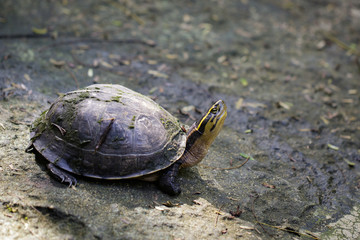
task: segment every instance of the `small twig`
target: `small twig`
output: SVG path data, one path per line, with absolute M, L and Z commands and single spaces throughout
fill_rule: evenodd
M 196 120 L 196 118 L 189 113 L 187 113 L 183 111 L 180 109 L 178 109 L 178 112 L 183 115 L 186 116 L 192 120 Z
M 99 67 L 92 64 L 88 64 L 83 62 L 72 52 L 71 51 L 71 55 L 73 59 L 76 63 L 85 67 L 92 68 L 94 68 Z
M 201 164 L 201 166 L 206 167 L 204 168 L 209 168 L 219 170 L 230 170 L 240 168 L 247 163 L 250 158 L 251 157 L 247 157 L 244 162 L 239 165 L 231 167 L 225 168 L 221 168 L 209 166 Z
M 65 69 L 71 76 L 74 80 L 77 88 L 79 88 L 79 84 L 76 77 L 73 72 L 69 69 L 70 68 L 65 65 Z
M 66 133 L 66 130 L 60 126 L 54 123 L 51 123 L 51 125 L 55 126 L 60 132 L 62 135 L 63 137 Z
M 239 168 L 246 164 L 250 158 L 251 157 L 247 157 L 245 161 L 239 165 L 237 166 L 230 167 L 226 168 L 220 168 L 220 170 L 230 170 Z
M 271 225 L 261 222 L 256 221 L 258 224 L 267 226 L 273 228 L 283 231 L 296 234 L 297 235 L 301 236 L 305 236 L 316 240 L 320 239 L 320 238 L 314 235 L 307 234 L 301 233 L 291 229 L 275 226 Z
M 240 210 L 240 206 L 238 204 L 235 212 L 231 211 L 229 213 L 234 217 L 240 217 L 240 216 L 243 212 L 243 210 Z
M 8 121 L 11 122 L 13 124 L 18 125 L 22 125 L 31 126 L 31 123 L 27 123 L 22 121 L 16 121 L 11 119 L 11 120 Z
M 39 213 L 40 214 L 42 214 L 41 211 L 38 210 L 35 206 L 31 205 L 28 206 L 33 209 Z
M 115 118 L 111 118 L 110 121 L 109 125 L 107 126 L 105 130 L 101 136 L 99 141 L 95 148 L 95 154 L 96 152 L 105 140 L 107 135 L 109 132 L 113 123 L 115 120 Z
M 187 131 L 184 125 L 182 125 L 181 128 L 184 133 L 187 133 Z
M 355 49 L 352 48 L 345 43 L 334 36 L 332 34 L 328 33 L 323 33 L 326 39 L 327 38 L 329 41 L 333 42 L 341 48 L 357 56 L 360 56 L 360 52 Z
M 27 38 L 49 38 L 52 36 L 49 34 L 40 34 L 30 33 L 26 34 L 27 33 L 23 34 L 8 34 L 0 35 L 0 39 L 10 39 Z
M 91 38 L 78 38 L 80 39 L 76 39 L 60 41 L 44 46 L 37 50 L 40 52 L 49 48 L 56 47 L 64 45 L 69 45 L 81 43 L 103 43 L 122 44 L 140 44 L 145 45 L 151 47 L 155 47 L 156 45 L 155 41 L 150 40 L 130 39 L 116 39 L 110 40 Z
M 260 224 L 259 223 L 259 222 L 254 210 L 254 204 L 257 199 L 258 197 L 259 199 L 259 195 L 257 193 L 254 197 L 253 195 L 254 198 L 252 202 L 251 210 L 252 208 L 252 213 L 256 221 L 260 226 L 263 230 L 263 231 L 272 237 L 272 235 L 266 231 L 262 225 Z
M 217 226 L 219 215 L 221 215 L 220 210 L 221 212 L 221 207 L 222 209 L 223 205 L 221 206 L 220 207 L 216 213 L 217 214 L 215 222 L 215 228 Z
M 27 230 L 34 236 L 38 238 L 39 236 L 32 231 L 31 226 L 30 228 L 26 228 L 26 230 Z M 26 222 L 22 219 L 21 220 L 21 221 L 25 226 Z

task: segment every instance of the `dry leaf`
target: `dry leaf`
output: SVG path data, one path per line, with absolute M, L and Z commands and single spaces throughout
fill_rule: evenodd
M 347 103 L 351 104 L 355 102 L 354 101 L 353 99 L 342 99 L 341 102 L 343 103 Z
M 325 123 L 323 124 L 328 125 L 329 123 L 329 122 L 324 116 L 320 116 L 320 119 Z
M 173 203 L 170 201 L 166 201 L 168 202 L 162 203 L 162 204 L 167 207 L 177 207 L 181 205 L 178 203 Z
M 255 108 L 261 107 L 262 108 L 266 108 L 266 105 L 265 104 L 253 102 L 254 103 L 248 102 L 247 103 L 243 103 L 243 106 Z
M 268 188 L 274 189 L 277 188 L 273 185 L 269 184 L 265 182 L 262 184 L 262 185 Z
M 39 28 L 33 27 L 32 30 L 32 32 L 36 34 L 41 35 L 47 34 L 47 32 L 48 32 L 46 28 Z
M 24 74 L 24 76 L 25 80 L 30 81 L 31 81 L 31 79 L 29 75 L 30 74 Z
M 166 57 L 171 60 L 179 58 L 178 57 L 178 55 L 176 54 L 166 54 Z
M 348 94 L 351 95 L 356 95 L 358 91 L 356 90 L 358 89 L 350 89 L 349 91 L 348 89 Z
M 235 104 L 235 108 L 238 110 L 242 107 L 243 103 L 244 98 L 243 100 L 243 98 L 239 98 L 237 102 Z
M 329 143 L 328 145 L 327 143 L 328 148 L 332 149 L 333 150 L 338 151 L 339 149 L 340 148 L 336 146 Z
M 350 167 L 355 167 L 356 164 L 354 162 L 347 160 L 349 159 L 344 158 L 344 160 L 348 165 Z
M 277 104 L 277 107 L 287 109 L 285 110 L 290 110 L 293 105 L 292 103 L 279 101 L 280 102 L 275 103 Z
M 224 55 L 222 56 L 220 56 L 217 60 L 218 63 L 222 63 L 228 58 Z
M 243 225 L 239 225 L 241 226 L 237 226 L 241 229 L 249 230 L 253 230 L 256 228 Z
M 166 209 L 162 207 L 158 206 L 155 206 L 155 209 L 161 211 L 165 211 Z
M 155 60 L 147 60 L 147 63 L 151 65 L 156 65 L 158 62 Z
M 155 70 L 148 70 L 148 74 L 149 74 L 156 77 L 163 78 L 168 78 L 168 75 L 165 74 Z
M 52 58 L 48 61 L 56 67 L 61 67 L 65 65 L 65 61 L 59 61 Z
M 201 202 L 197 200 L 193 200 L 193 204 L 194 203 L 197 205 L 202 205 L 202 203 Z
M 103 67 L 108 68 L 113 68 L 113 66 L 107 62 L 103 61 L 105 60 L 100 60 L 100 63 Z
M 190 15 L 186 14 L 184 15 L 183 16 L 183 21 L 187 23 L 188 22 L 190 22 L 192 17 Z

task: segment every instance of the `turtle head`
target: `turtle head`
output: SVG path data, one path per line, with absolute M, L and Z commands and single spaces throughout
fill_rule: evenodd
M 206 114 L 196 123 L 196 130 L 201 133 L 202 136 L 207 142 L 210 141 L 209 143 L 210 145 L 220 131 L 223 125 L 227 115 L 227 108 L 225 102 L 221 100 L 219 100 L 214 104 L 210 107 Z
M 188 132 L 188 136 L 186 146 L 186 154 L 184 154 L 183 159 L 182 167 L 188 167 L 193 166 L 202 160 L 205 156 L 210 146 L 216 137 L 219 133 L 223 125 L 227 115 L 227 108 L 224 101 L 220 100 L 211 106 L 204 116 L 192 126 Z

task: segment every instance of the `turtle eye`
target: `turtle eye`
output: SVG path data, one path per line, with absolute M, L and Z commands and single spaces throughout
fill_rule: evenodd
M 210 111 L 210 113 L 215 114 L 217 114 L 220 108 L 219 105 L 216 105 L 212 107 Z

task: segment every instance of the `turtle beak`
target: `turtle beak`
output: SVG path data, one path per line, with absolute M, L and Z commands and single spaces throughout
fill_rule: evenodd
M 217 135 L 221 129 L 227 116 L 227 107 L 224 101 L 222 100 L 218 100 L 213 106 L 213 108 L 217 109 L 217 111 L 215 115 L 212 119 L 211 121 L 213 124 L 210 130 L 211 133 L 215 129 L 214 134 Z
M 224 119 L 224 121 L 227 115 L 227 107 L 224 101 L 222 100 L 218 100 L 214 105 L 219 107 L 219 109 L 217 118 L 220 119 Z

